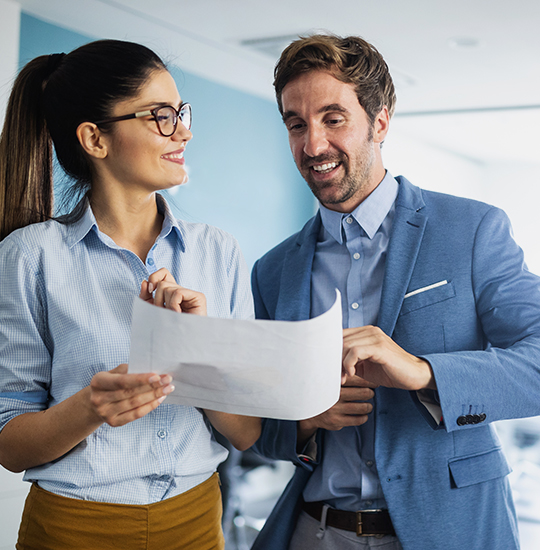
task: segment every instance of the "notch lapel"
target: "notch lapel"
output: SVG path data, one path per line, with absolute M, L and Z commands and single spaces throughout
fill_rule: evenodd
M 311 275 L 317 239 L 321 224 L 320 213 L 317 213 L 304 227 L 299 234 L 296 243 L 285 255 L 279 288 L 279 297 L 276 307 L 275 318 L 279 320 L 305 320 L 310 318 L 311 300 Z
M 392 335 L 402 303 L 410 281 L 424 233 L 428 217 L 423 210 L 425 206 L 420 189 L 412 185 L 404 178 L 400 176 L 396 178 L 400 184 L 400 188 L 397 200 L 395 215 L 387 256 L 379 316 L 378 325 L 387 335 Z

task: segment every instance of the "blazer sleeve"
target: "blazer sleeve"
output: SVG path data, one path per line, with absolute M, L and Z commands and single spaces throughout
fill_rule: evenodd
M 540 415 L 540 297 L 540 279 L 527 270 L 522 251 L 513 240 L 509 218 L 499 209 L 491 208 L 483 217 L 478 226 L 474 241 L 471 273 L 476 312 L 486 340 L 486 347 L 482 350 L 469 350 L 429 354 L 424 356 L 431 364 L 435 377 L 446 430 L 469 429 L 479 424 L 505 419 Z M 452 323 L 460 323 L 459 319 L 453 319 Z M 448 330 L 452 331 L 451 322 Z

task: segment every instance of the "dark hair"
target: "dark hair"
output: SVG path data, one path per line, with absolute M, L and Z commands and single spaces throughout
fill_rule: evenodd
M 15 81 L 8 103 L 5 122 L 0 141 L 0 240 L 17 228 L 50 218 L 53 214 L 52 143 L 59 163 L 74 181 L 70 191 L 72 199 L 80 198 L 89 191 L 91 183 L 91 167 L 76 136 L 77 127 L 83 122 L 91 122 L 110 117 L 113 106 L 116 102 L 135 96 L 153 70 L 166 70 L 165 64 L 154 52 L 144 46 L 129 42 L 113 40 L 100 40 L 82 46 L 68 54 L 56 54 L 35 58 L 23 68 Z
M 396 97 L 393 83 L 386 62 L 374 46 L 359 37 L 351 36 L 343 38 L 338 36 L 317 34 L 293 41 L 282 53 L 274 72 L 274 84 L 279 110 L 283 115 L 282 92 L 287 83 L 302 74 L 315 70 L 327 71 L 340 81 L 354 85 L 359 102 L 372 122 L 386 104 L 391 117 L 395 108 Z

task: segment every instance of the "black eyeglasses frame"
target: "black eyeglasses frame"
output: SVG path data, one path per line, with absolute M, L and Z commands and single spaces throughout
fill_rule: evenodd
M 106 119 L 94 122 L 99 126 L 103 124 L 138 118 L 149 116 L 152 116 L 156 123 L 160 134 L 167 138 L 171 136 L 176 132 L 178 121 L 179 119 L 188 131 L 191 129 L 192 121 L 192 109 L 191 104 L 184 102 L 176 109 L 170 105 L 162 105 L 150 110 L 147 110 L 134 113 Z M 171 108 L 176 114 L 175 119 L 173 122 L 173 131 L 170 133 L 164 133 L 160 125 L 158 118 L 158 111 L 165 108 Z M 183 113 L 189 112 L 189 127 L 183 121 Z

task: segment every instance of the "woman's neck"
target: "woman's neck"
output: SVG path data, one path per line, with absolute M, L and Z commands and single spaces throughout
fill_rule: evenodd
M 99 229 L 106 234 L 118 245 L 135 253 L 144 262 L 148 253 L 161 231 L 163 222 L 163 215 L 158 212 L 155 193 L 136 195 L 132 193 L 128 194 L 108 193 L 108 194 L 97 192 L 93 189 L 90 201 Z

